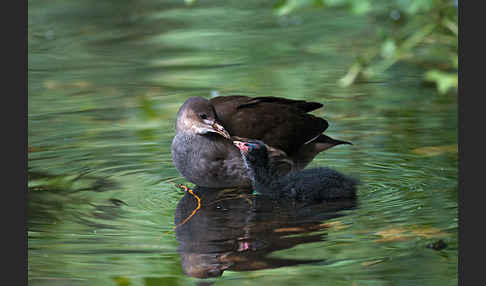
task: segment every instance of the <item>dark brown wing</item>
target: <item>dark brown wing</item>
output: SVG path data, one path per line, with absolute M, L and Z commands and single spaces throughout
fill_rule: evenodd
M 307 113 L 323 106 L 319 103 L 273 97 L 255 97 L 255 98 L 244 96 L 223 96 L 214 98 L 210 100 L 214 107 L 219 121 L 232 136 L 237 136 L 262 140 L 268 145 L 275 147 L 284 151 L 290 156 L 300 148 L 303 144 L 324 132 L 328 126 L 328 122 L 324 119 Z

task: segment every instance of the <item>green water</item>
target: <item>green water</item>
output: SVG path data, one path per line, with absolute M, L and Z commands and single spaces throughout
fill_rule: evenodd
M 438 94 L 434 89 L 421 85 L 422 69 L 399 62 L 374 82 L 362 82 L 349 88 L 340 88 L 337 83 L 357 55 L 372 42 L 379 23 L 363 16 L 350 15 L 346 10 L 310 9 L 281 18 L 273 13 L 271 4 L 263 1 L 199 1 L 189 8 L 182 0 L 172 1 L 68 1 L 28 1 L 28 277 L 30 285 L 192 285 L 203 281 L 221 285 L 451 285 L 457 285 L 458 267 L 457 96 Z M 251 257 L 247 267 L 228 269 L 218 279 L 202 280 L 183 273 L 180 237 L 175 228 L 174 216 L 186 195 L 172 183 L 185 183 L 172 164 L 170 151 L 175 115 L 180 105 L 190 96 L 233 93 L 284 97 L 320 101 L 325 107 L 313 113 L 329 120 L 328 135 L 355 144 L 335 147 L 318 156 L 310 166 L 327 166 L 359 178 L 364 183 L 359 187 L 357 207 L 339 212 L 341 216 L 312 221 L 314 225 L 324 224 L 329 227 L 288 234 L 296 239 L 293 243 L 273 249 L 271 243 L 283 242 L 284 236 L 267 240 L 258 233 L 279 233 L 282 229 L 299 227 L 300 221 L 288 226 L 288 211 L 283 217 L 267 211 L 255 222 L 255 213 L 244 217 L 250 208 L 233 200 L 222 201 L 217 210 L 202 210 L 185 225 L 198 224 L 200 230 L 189 235 L 190 242 L 198 242 L 202 234 L 221 231 L 221 240 L 240 239 L 239 231 L 250 224 L 257 248 L 269 250 L 263 254 L 255 250 L 232 250 L 232 263 Z M 299 263 L 291 266 L 271 267 L 262 255 L 273 259 L 324 260 L 316 263 Z M 425 246 L 441 239 L 448 245 L 438 252 Z M 232 227 L 236 237 L 227 237 L 227 229 Z M 318 238 L 307 243 L 299 241 L 312 237 Z

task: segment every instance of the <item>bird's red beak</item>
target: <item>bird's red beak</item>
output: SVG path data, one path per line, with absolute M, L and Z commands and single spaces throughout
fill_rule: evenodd
M 233 141 L 233 143 L 238 149 L 246 154 L 249 150 L 249 146 L 245 143 L 247 142 L 237 141 Z

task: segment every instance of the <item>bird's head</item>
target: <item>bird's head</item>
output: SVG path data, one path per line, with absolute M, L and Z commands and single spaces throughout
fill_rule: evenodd
M 230 139 L 230 135 L 221 124 L 217 122 L 216 114 L 210 101 L 201 97 L 191 97 L 186 101 L 178 111 L 176 125 L 176 132 L 178 131 L 200 135 L 217 134 L 225 138 Z

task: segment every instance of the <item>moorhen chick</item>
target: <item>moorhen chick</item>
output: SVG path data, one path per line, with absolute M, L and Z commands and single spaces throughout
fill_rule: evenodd
M 322 133 L 328 128 L 328 122 L 324 119 L 307 113 L 324 106 L 320 103 L 274 97 L 252 97 L 233 95 L 235 96 L 221 96 L 209 99 L 201 97 L 192 97 L 186 100 L 177 113 L 175 132 L 171 147 L 172 157 L 175 166 L 181 175 L 194 184 L 204 187 L 214 188 L 237 187 L 251 187 L 251 182 L 239 151 L 229 139 L 257 139 L 265 142 L 270 160 L 269 164 L 282 174 L 305 168 L 318 153 L 340 144 L 352 144 L 346 141 L 336 140 Z
M 327 200 L 350 199 L 355 197 L 356 193 L 356 186 L 358 182 L 356 179 L 349 177 L 329 168 L 321 167 L 302 170 L 294 172 L 281 176 L 276 172 L 269 163 L 267 149 L 264 143 L 258 140 L 252 140 L 247 142 L 237 141 L 232 142 L 239 149 L 252 182 L 252 186 L 257 193 L 277 199 L 288 199 L 297 201 L 312 202 L 318 202 Z

